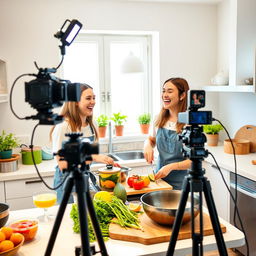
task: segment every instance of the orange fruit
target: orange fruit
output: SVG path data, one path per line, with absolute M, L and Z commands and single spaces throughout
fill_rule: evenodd
M 1 242 L 0 245 L 0 252 L 3 252 L 11 249 L 14 248 L 14 243 L 12 241 L 8 240 L 5 240 Z
M 109 188 L 114 188 L 116 184 L 112 181 L 108 180 L 104 181 L 101 181 L 101 183 L 102 187 Z
M 0 242 L 4 241 L 6 238 L 5 232 L 4 234 L 1 230 L 0 232 Z
M 13 242 L 15 246 L 17 245 L 23 240 L 24 236 L 22 234 L 18 233 L 13 233 L 10 238 L 10 242 L 11 240 Z
M 6 238 L 4 239 L 9 239 L 13 233 L 13 229 L 10 227 L 2 227 L 0 230 L 0 231 L 4 233 Z
M 128 207 L 129 209 L 130 210 L 136 212 L 140 211 L 141 209 L 141 205 L 136 203 L 129 203 Z
M 144 187 L 147 187 L 150 183 L 150 178 L 147 176 L 141 176 L 141 180 L 142 179 L 144 183 Z

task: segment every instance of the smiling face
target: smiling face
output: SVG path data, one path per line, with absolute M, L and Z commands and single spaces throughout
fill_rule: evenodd
M 81 116 L 84 117 L 92 116 L 93 114 L 93 109 L 95 105 L 95 94 L 94 94 L 92 89 L 90 87 L 82 92 L 80 101 L 78 103 L 78 108 Z
M 179 92 L 177 88 L 171 81 L 167 82 L 163 85 L 162 94 L 163 107 L 166 109 L 175 109 L 177 108 L 179 103 L 180 103 L 180 97 Z

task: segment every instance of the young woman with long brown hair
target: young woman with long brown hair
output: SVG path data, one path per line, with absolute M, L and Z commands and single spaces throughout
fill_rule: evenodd
M 189 89 L 189 86 L 186 80 L 182 78 L 170 78 L 164 82 L 162 89 L 162 99 L 163 105 L 161 110 L 154 123 L 151 136 L 146 141 L 144 147 L 144 155 L 147 162 L 152 164 L 154 160 L 154 147 L 157 146 L 158 153 L 159 153 L 156 165 L 155 175 L 155 179 L 159 179 L 161 178 L 173 186 L 174 189 L 181 189 L 183 180 L 191 163 L 190 159 L 185 159 L 182 154 L 182 142 L 177 140 L 177 134 L 180 133 L 184 125 L 178 122 L 178 113 L 186 111 L 187 105 L 187 93 Z
M 64 116 L 64 121 L 53 128 L 50 135 L 52 140 L 52 146 L 53 152 L 57 152 L 58 150 L 62 148 L 62 142 L 68 140 L 64 133 L 79 132 L 83 133 L 83 137 L 88 139 L 92 142 L 98 141 L 98 134 L 97 129 L 93 121 L 93 109 L 95 105 L 95 95 L 93 92 L 93 88 L 86 84 L 80 84 L 81 93 L 81 97 L 79 102 L 66 102 L 63 106 L 62 110 L 60 114 Z M 67 161 L 60 161 L 59 157 L 57 157 L 58 166 L 56 168 L 54 179 L 54 185 L 55 187 L 63 181 L 64 177 L 62 170 L 67 167 Z M 96 154 L 92 156 L 93 161 L 108 164 L 115 165 L 113 159 L 105 155 L 100 154 Z M 57 191 L 57 197 L 59 203 L 62 199 L 63 193 L 63 185 Z M 70 198 L 70 202 L 74 199 Z

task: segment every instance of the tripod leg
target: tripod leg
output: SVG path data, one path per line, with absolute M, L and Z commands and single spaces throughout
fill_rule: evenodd
M 69 199 L 73 186 L 73 179 L 70 177 L 68 177 L 66 181 L 64 193 L 56 218 L 54 224 L 50 237 L 48 243 L 45 253 L 45 256 L 50 256 L 52 252 L 53 247 L 56 239 L 61 222 L 67 205 Z
M 189 186 L 188 177 L 186 176 L 184 180 L 183 187 L 183 188 L 179 205 L 176 215 L 174 224 L 172 230 L 172 234 L 170 240 L 166 256 L 172 256 L 174 253 L 175 247 L 177 240 L 179 231 L 182 221 L 188 197 L 189 191 Z
M 77 172 L 73 175 L 77 176 L 75 178 L 75 186 L 77 194 L 78 204 L 79 219 L 80 225 L 81 240 L 82 248 L 82 255 L 85 256 L 90 256 L 91 254 L 89 238 L 88 223 L 86 205 L 86 194 L 85 192 L 88 188 L 88 176 L 84 176 L 81 172 Z
M 89 191 L 86 192 L 86 196 L 88 207 L 88 209 L 90 216 L 94 229 L 95 232 L 102 256 L 108 256 L 108 255 L 104 241 L 102 235 L 101 231 L 97 218 L 96 213 L 94 209 L 93 202 L 91 198 L 90 193 Z
M 213 227 L 216 240 L 218 248 L 219 254 L 222 256 L 228 256 L 226 247 L 225 243 L 221 229 L 214 200 L 212 195 L 211 188 L 209 181 L 205 178 L 203 180 L 204 185 L 203 188 L 208 209 L 210 215 L 211 221 Z

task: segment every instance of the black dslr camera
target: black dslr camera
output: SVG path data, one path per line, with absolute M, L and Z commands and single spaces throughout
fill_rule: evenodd
M 37 78 L 25 83 L 25 101 L 29 103 L 38 112 L 35 116 L 26 117 L 26 119 L 34 119 L 39 120 L 39 124 L 46 125 L 54 125 L 62 121 L 62 117 L 57 115 L 58 114 L 53 114 L 52 110 L 53 108 L 62 106 L 63 102 L 70 101 L 80 101 L 81 92 L 79 83 L 72 83 L 68 80 L 64 80 L 56 77 L 53 75 L 58 69 L 61 65 L 63 61 L 65 53 L 65 47 L 70 45 L 73 41 L 79 32 L 82 27 L 82 25 L 79 21 L 74 19 L 73 21 L 66 20 L 59 31 L 54 35 L 56 38 L 60 39 L 61 44 L 59 47 L 61 51 L 62 59 L 59 65 L 55 68 L 39 68 L 35 62 L 35 64 L 38 70 L 38 74 L 31 74 Z M 64 29 L 68 23 L 68 28 Z
M 191 159 L 202 159 L 208 155 L 208 151 L 204 149 L 204 144 L 206 141 L 206 137 L 203 131 L 203 127 L 199 125 L 210 124 L 212 123 L 212 111 L 198 111 L 198 109 L 205 106 L 205 91 L 201 90 L 191 90 L 189 94 L 189 110 L 185 112 L 178 113 L 178 122 L 187 124 L 187 126 L 183 129 L 182 134 L 178 135 L 178 139 L 182 141 L 185 145 L 183 147 L 183 153 L 185 157 L 189 157 Z
M 199 108 L 203 108 L 205 105 L 205 91 L 203 90 L 191 90 L 189 94 L 189 109 L 187 112 L 183 112 L 179 113 L 178 118 L 179 123 L 183 123 L 191 125 L 198 125 L 211 124 L 212 122 L 212 112 L 210 111 L 198 111 Z

